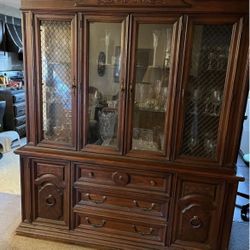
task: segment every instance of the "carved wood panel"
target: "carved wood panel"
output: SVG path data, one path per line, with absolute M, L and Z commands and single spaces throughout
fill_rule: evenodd
M 179 200 L 178 205 L 179 212 L 178 233 L 178 239 L 184 241 L 188 241 L 192 242 L 193 241 L 205 244 L 209 241 L 209 235 L 211 228 L 211 221 L 215 207 L 212 201 L 203 196 L 195 195 L 190 195 L 189 197 L 185 197 Z
M 66 163 L 62 162 L 55 162 L 52 160 L 45 161 L 43 160 L 36 160 L 36 159 L 32 161 L 33 183 L 33 205 L 34 209 L 33 214 L 35 221 L 44 221 L 49 220 L 49 222 L 53 221 L 57 224 L 67 225 L 69 220 L 68 215 L 68 209 L 69 205 L 68 201 L 69 185 L 68 179 L 69 175 L 69 167 Z
M 59 188 L 56 183 L 58 181 L 54 181 L 57 177 L 53 175 L 52 174 L 49 178 L 45 175 L 35 180 L 35 185 L 37 185 L 37 202 L 38 214 L 37 212 L 38 217 L 50 219 L 55 220 L 63 220 L 63 211 L 64 209 L 63 204 L 63 200 L 64 188 L 62 184 Z
M 75 0 L 74 2 L 74 6 L 76 7 L 93 6 L 97 5 L 102 6 L 123 6 L 121 7 L 128 6 L 139 6 L 137 7 L 144 6 L 152 6 L 156 7 L 159 6 L 163 6 L 171 8 L 183 7 L 185 8 L 193 6 L 185 0 L 178 0 L 174 1 L 170 0 L 83 0 Z
M 222 201 L 221 197 L 223 189 L 222 186 L 222 181 L 206 179 L 206 183 L 199 177 L 196 181 L 195 177 L 184 177 L 184 180 L 180 179 L 179 180 L 177 188 L 177 196 L 175 216 L 175 231 L 173 234 L 173 238 L 172 242 L 176 245 L 194 247 L 200 249 L 216 249 L 217 240 L 220 224 Z

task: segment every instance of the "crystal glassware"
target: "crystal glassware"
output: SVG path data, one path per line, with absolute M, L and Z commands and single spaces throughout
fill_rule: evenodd
M 162 87 L 162 81 L 160 80 L 156 80 L 156 82 L 154 84 L 155 98 L 157 98 L 158 99 L 160 95 Z
M 214 139 L 212 135 L 213 134 L 209 132 L 205 134 L 204 139 L 204 148 L 205 152 L 209 155 L 214 155 L 216 147 L 216 144 Z
M 197 87 L 197 89 L 194 89 L 192 93 L 191 99 L 193 106 L 193 111 L 192 109 L 191 113 L 196 114 L 198 113 L 198 104 L 200 97 L 200 91 Z
M 115 130 L 118 116 L 116 111 L 112 112 L 100 111 L 98 112 L 99 122 L 99 131 L 102 141 L 103 141 L 102 146 L 110 146 L 112 140 L 115 135 Z
M 211 103 L 213 108 L 212 113 L 212 115 L 217 116 L 219 115 L 221 100 L 222 100 L 221 95 L 221 91 L 217 90 L 213 90 L 211 96 Z
M 216 65 L 216 53 L 214 51 L 210 51 L 208 54 L 208 66 L 207 70 L 211 70 L 215 69 Z
M 196 137 L 192 136 L 191 137 L 188 145 L 191 152 L 195 149 L 198 144 L 198 139 Z

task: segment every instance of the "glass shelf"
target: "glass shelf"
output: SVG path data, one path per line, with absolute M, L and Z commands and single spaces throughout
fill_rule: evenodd
M 171 66 L 171 45 L 173 28 L 173 24 L 147 24 L 139 23 L 138 26 L 136 51 L 135 74 L 136 83 L 135 86 L 135 95 L 133 113 L 133 125 L 132 150 L 143 150 L 157 152 L 163 152 L 165 141 L 164 135 L 165 119 L 167 109 L 166 104 L 167 104 L 169 73 Z M 148 139 L 143 139 L 145 137 Z

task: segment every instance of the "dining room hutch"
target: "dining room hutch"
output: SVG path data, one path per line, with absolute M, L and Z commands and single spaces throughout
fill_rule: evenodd
M 22 221 L 17 230 L 18 234 L 84 245 L 102 249 L 200 249 L 222 250 L 228 248 L 238 182 L 244 179 L 236 176 L 235 164 L 239 146 L 245 103 L 248 90 L 248 1 L 226 0 L 55 0 L 22 0 L 22 12 L 27 108 L 27 145 L 15 151 L 20 155 L 22 200 Z

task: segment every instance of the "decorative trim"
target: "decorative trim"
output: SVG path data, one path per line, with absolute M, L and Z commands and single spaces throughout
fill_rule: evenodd
M 187 7 L 191 7 L 192 5 L 185 0 L 175 0 L 177 1 L 169 0 L 75 0 L 74 5 L 76 7 L 92 6 L 96 5 L 107 6 L 119 6 L 124 7 L 133 6 L 137 6 L 141 7 L 146 6 L 155 6 L 155 7 L 159 6 L 163 6 L 171 8 Z

